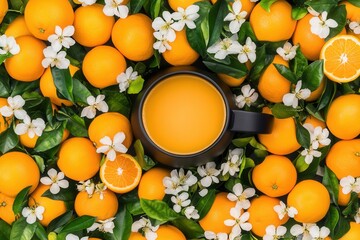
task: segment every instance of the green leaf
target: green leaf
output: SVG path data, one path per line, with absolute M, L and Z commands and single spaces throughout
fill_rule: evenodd
M 298 173 L 299 171 L 299 173 L 303 172 L 308 169 L 309 166 L 310 165 L 305 162 L 305 156 L 303 156 L 299 155 L 295 160 L 295 167 Z
M 191 239 L 200 238 L 203 236 L 204 232 L 204 231 L 198 223 L 183 216 L 181 216 L 175 220 L 171 221 L 171 223 L 184 233 L 187 239 Z
M 249 143 L 253 148 L 262 150 L 266 150 L 266 147 L 257 141 L 255 137 L 252 137 L 249 142 Z
M 306 8 L 304 7 L 293 7 L 292 10 L 292 18 L 295 20 L 299 20 L 303 18 L 308 12 Z
M 209 13 L 209 31 L 210 29 L 209 35 L 209 39 L 208 46 L 211 46 L 219 40 L 221 35 L 222 30 L 225 22 L 223 20 L 228 12 L 227 3 L 226 1 L 217 1 L 210 10 Z
M 35 233 L 36 227 L 37 229 L 37 225 L 36 223 L 32 224 L 29 224 L 27 223 L 25 218 L 22 217 L 13 223 L 11 232 L 10 237 L 11 240 L 31 240 L 33 237 Z
M 37 223 L 37 227 L 35 231 L 35 235 L 37 236 L 39 240 L 48 240 L 48 238 L 45 230 L 43 226 L 38 222 Z
M 164 0 L 153 0 L 155 1 L 151 1 L 150 10 L 151 18 L 154 19 L 160 15 L 160 11 L 161 7 L 163 4 Z
M 298 80 L 297 79 L 296 75 L 287 67 L 281 64 L 278 64 L 274 63 L 274 65 L 278 72 L 288 80 L 292 83 L 295 84 L 296 84 Z
M 343 215 L 346 216 L 351 216 L 356 215 L 357 212 L 359 208 L 358 194 L 355 192 L 351 192 L 351 196 L 348 205 L 346 207 L 342 212 Z
M 8 53 L 6 54 L 0 54 L 0 64 L 1 64 L 8 58 L 12 56 L 12 54 Z
M 304 3 L 304 4 L 311 7 L 316 11 L 320 13 L 324 11 L 325 11 L 329 12 L 331 8 L 337 6 L 338 2 L 338 0 L 319 0 L 315 1 L 309 0 Z
M 55 67 L 51 67 L 51 71 L 54 82 L 55 85 L 58 92 L 66 99 L 72 101 L 70 102 L 74 102 L 73 89 L 73 81 L 69 69 L 59 69 Z
M 49 232 L 58 231 L 60 229 L 72 219 L 73 215 L 73 211 L 68 211 L 51 221 L 47 227 L 47 231 Z
M 10 80 L 6 70 L 5 69 L 3 65 L 1 65 L 0 68 L 0 97 L 7 97 L 11 94 L 10 85 Z
M 24 9 L 26 4 L 29 1 L 27 0 L 10 0 L 11 8 L 12 9 L 17 10 Z
M 203 62 L 207 68 L 216 73 L 224 73 L 228 75 L 233 77 L 238 78 L 242 77 L 246 75 L 248 71 L 245 65 L 246 64 L 241 64 L 238 60 L 230 59 L 230 63 L 228 64 L 223 63 L 211 60 L 207 60 L 203 61 Z
M 237 147 L 242 148 L 246 147 L 246 145 L 250 142 L 252 138 L 255 138 L 253 137 L 246 137 L 244 138 L 237 138 L 232 140 L 232 144 L 236 146 Z
M 146 1 L 147 0 L 131 0 L 133 1 L 129 1 L 130 5 L 130 10 L 131 14 L 133 14 L 137 13 L 141 10 L 143 6 Z
M 136 155 L 136 159 L 142 168 L 142 169 L 146 171 L 150 169 L 154 166 L 155 166 L 155 162 L 150 158 L 144 155 L 144 149 L 142 145 L 140 140 L 138 138 L 133 144 Z
M 137 94 L 142 90 L 144 82 L 144 79 L 140 76 L 138 76 L 135 80 L 130 82 L 129 87 L 127 90 L 127 93 L 130 94 Z
M 84 84 L 81 83 L 79 79 L 75 78 L 72 78 L 73 82 L 73 91 L 74 101 L 77 102 L 87 103 L 87 97 L 91 96 L 92 95 L 91 93 Z
M 295 74 L 298 79 L 302 76 L 304 70 L 307 66 L 308 65 L 308 61 L 301 51 L 300 48 L 297 48 L 295 58 L 293 59 L 289 62 L 290 68 Z
M 335 230 L 329 235 L 333 238 L 331 239 L 340 239 L 343 235 L 349 231 L 350 227 L 349 221 L 346 219 L 340 214 L 340 216 L 337 224 Z
M 43 133 L 38 139 L 35 146 L 34 150 L 37 152 L 43 152 L 53 148 L 61 143 L 66 125 L 66 121 L 61 122 L 61 124 L 57 124 L 55 128 L 48 130 L 47 128 Z
M 181 216 L 177 213 L 164 202 L 163 201 L 155 200 L 140 199 L 140 203 L 142 208 L 148 217 L 158 220 L 163 223 L 169 221 L 174 220 L 180 217 Z
M 30 189 L 33 186 L 28 186 L 20 191 L 17 195 L 14 201 L 12 209 L 15 215 L 20 214 L 22 210 L 27 204 L 28 200 L 28 196 Z
M 71 202 L 74 201 L 78 192 L 74 183 L 72 181 L 69 185 L 69 187 L 65 189 L 61 188 L 59 193 L 55 194 L 52 194 L 49 189 L 42 194 L 42 197 L 47 197 L 54 200 L 59 200 L 67 202 Z
M 267 55 L 266 52 L 266 44 L 265 44 L 260 47 L 256 49 L 256 58 L 255 62 L 254 62 L 249 74 L 249 80 L 250 78 L 253 82 L 254 81 L 258 80 L 261 75 L 262 72 L 270 65 L 273 60 L 274 56 L 272 55 Z
M 257 40 L 256 36 L 249 22 L 247 21 L 245 21 L 241 26 L 240 30 L 238 34 L 238 41 L 241 43 L 245 43 L 248 36 L 249 37 L 254 41 L 258 41 Z
M 191 47 L 192 48 L 198 53 L 200 54 L 203 59 L 207 54 L 207 47 L 206 43 L 201 26 L 201 22 L 196 24 L 197 28 L 193 29 L 186 28 L 186 33 L 187 39 Z
M 200 215 L 200 219 L 201 219 L 207 214 L 211 207 L 215 199 L 215 195 L 216 191 L 215 189 L 209 189 L 207 194 L 203 197 L 200 197 L 200 200 L 195 204 L 195 208 L 198 210 L 198 214 Z
M 60 232 L 59 234 L 64 234 L 71 233 L 83 230 L 90 227 L 95 223 L 96 219 L 96 217 L 93 217 L 84 215 L 84 216 L 79 217 L 72 220 L 66 224 Z
M 360 1 L 358 0 L 349 0 L 347 1 L 357 7 L 360 7 Z
M 255 166 L 255 162 L 251 158 L 243 157 L 243 158 L 242 162 L 240 166 L 240 170 L 238 174 L 238 177 L 241 178 L 242 174 L 245 169 L 254 167 Z M 264 152 L 266 152 L 266 150 L 264 150 L 256 149 Z
M 312 91 L 313 91 L 319 87 L 324 78 L 323 65 L 323 60 L 319 60 L 315 61 L 310 64 L 305 68 L 301 78 L 302 80 L 302 89 L 307 88 Z
M 320 112 L 317 111 L 316 107 L 312 104 L 307 104 L 305 108 L 306 108 L 307 112 L 314 117 L 324 122 L 325 122 L 325 120 L 323 116 L 322 116 Z
M 330 207 L 325 220 L 325 226 L 329 228 L 331 233 L 333 233 L 339 220 L 340 216 L 340 214 L 337 208 L 333 206 L 330 206 Z
M 272 113 L 275 118 L 282 119 L 291 117 L 295 117 L 298 116 L 298 111 L 297 109 L 292 107 L 293 106 L 287 106 L 281 103 L 276 103 L 271 109 Z
M 300 122 L 296 121 L 295 120 L 296 126 L 296 137 L 299 144 L 303 147 L 307 149 L 311 148 L 310 147 L 310 135 L 309 131 L 305 128 L 304 128 Z
M 0 219 L 0 239 L 6 240 L 10 240 L 11 226 L 2 219 Z
M 337 88 L 337 84 L 335 82 L 331 81 L 328 80 L 326 83 L 325 89 L 322 95 L 319 100 L 319 103 L 317 108 L 317 112 L 329 106 L 336 93 Z
M 260 2 L 260 6 L 268 12 L 270 12 L 271 5 L 278 0 L 263 0 L 261 1 Z
M 88 135 L 87 127 L 86 127 L 84 119 L 79 116 L 75 114 L 68 119 L 66 127 L 68 127 L 67 128 L 73 136 L 80 137 L 87 137 Z
M 345 5 L 340 5 L 331 9 L 328 15 L 328 19 L 332 19 L 336 21 L 338 24 L 339 25 L 335 28 L 330 28 L 330 34 L 326 37 L 325 41 L 326 41 L 335 36 L 339 34 L 344 28 L 346 24 L 346 14 L 347 16 Z
M 323 184 L 327 189 L 329 191 L 332 202 L 337 205 L 338 201 L 339 187 L 339 182 L 335 174 L 326 166 L 325 166 L 324 170 L 324 175 L 322 181 Z
M 1 138 L 0 145 L 0 152 L 3 154 L 11 150 L 17 145 L 19 141 L 19 137 L 18 136 L 14 131 L 14 130 L 13 126 L 9 126 L 5 131 L 0 134 L 0 140 Z
M 118 112 L 126 116 L 128 116 L 130 115 L 131 107 L 131 103 L 125 94 L 118 91 L 103 90 L 102 95 L 103 93 L 106 97 L 105 99 L 109 107 L 109 112 Z
M 120 205 L 119 210 L 114 221 L 115 227 L 113 230 L 114 234 L 108 234 L 111 235 L 113 240 L 128 240 L 131 232 L 132 221 L 133 222 L 131 214 L 129 213 L 124 205 Z
M 30 82 L 25 82 L 12 80 L 13 85 L 12 88 L 11 92 L 11 96 L 21 95 L 28 91 L 29 92 L 31 92 L 39 89 L 39 80 L 34 81 Z

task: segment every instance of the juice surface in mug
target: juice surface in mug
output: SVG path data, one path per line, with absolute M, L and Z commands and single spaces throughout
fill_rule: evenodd
M 209 147 L 218 139 L 224 128 L 226 120 L 226 108 L 224 100 L 219 91 L 208 81 L 196 75 L 184 74 L 179 74 L 168 77 L 156 84 L 146 97 L 142 111 L 142 118 L 146 132 L 151 140 L 162 149 L 173 154 L 185 155 L 197 153 Z

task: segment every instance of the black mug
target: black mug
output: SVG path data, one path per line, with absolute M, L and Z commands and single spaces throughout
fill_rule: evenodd
M 136 98 L 131 115 L 131 123 L 135 138 L 140 140 L 145 149 L 147 154 L 160 163 L 173 167 L 180 167 L 187 168 L 202 165 L 219 157 L 230 144 L 236 131 L 254 134 L 271 132 L 273 116 L 268 114 L 238 110 L 235 105 L 233 94 L 228 86 L 219 80 L 216 75 L 192 66 L 183 66 L 181 67 L 170 67 L 155 74 L 147 81 L 143 89 Z

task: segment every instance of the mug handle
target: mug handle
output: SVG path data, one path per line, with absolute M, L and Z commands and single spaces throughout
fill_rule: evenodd
M 263 113 L 255 112 L 251 112 L 239 110 L 231 110 L 230 131 L 236 132 L 259 133 L 270 133 L 272 128 L 274 118 L 272 115 Z

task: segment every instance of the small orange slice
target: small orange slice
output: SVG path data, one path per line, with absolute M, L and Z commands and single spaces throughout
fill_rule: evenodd
M 115 160 L 113 161 L 106 159 L 100 169 L 100 177 L 103 183 L 111 190 L 117 193 L 126 193 L 134 189 L 139 184 L 141 177 L 142 173 L 142 169 L 138 163 L 131 155 L 127 154 L 118 154 Z
M 333 38 L 326 42 L 321 51 L 320 55 L 320 59 L 324 59 L 324 72 L 327 77 L 331 80 L 336 82 L 341 83 L 349 82 L 354 80 L 360 76 L 360 40 L 355 37 L 351 35 L 341 35 Z

